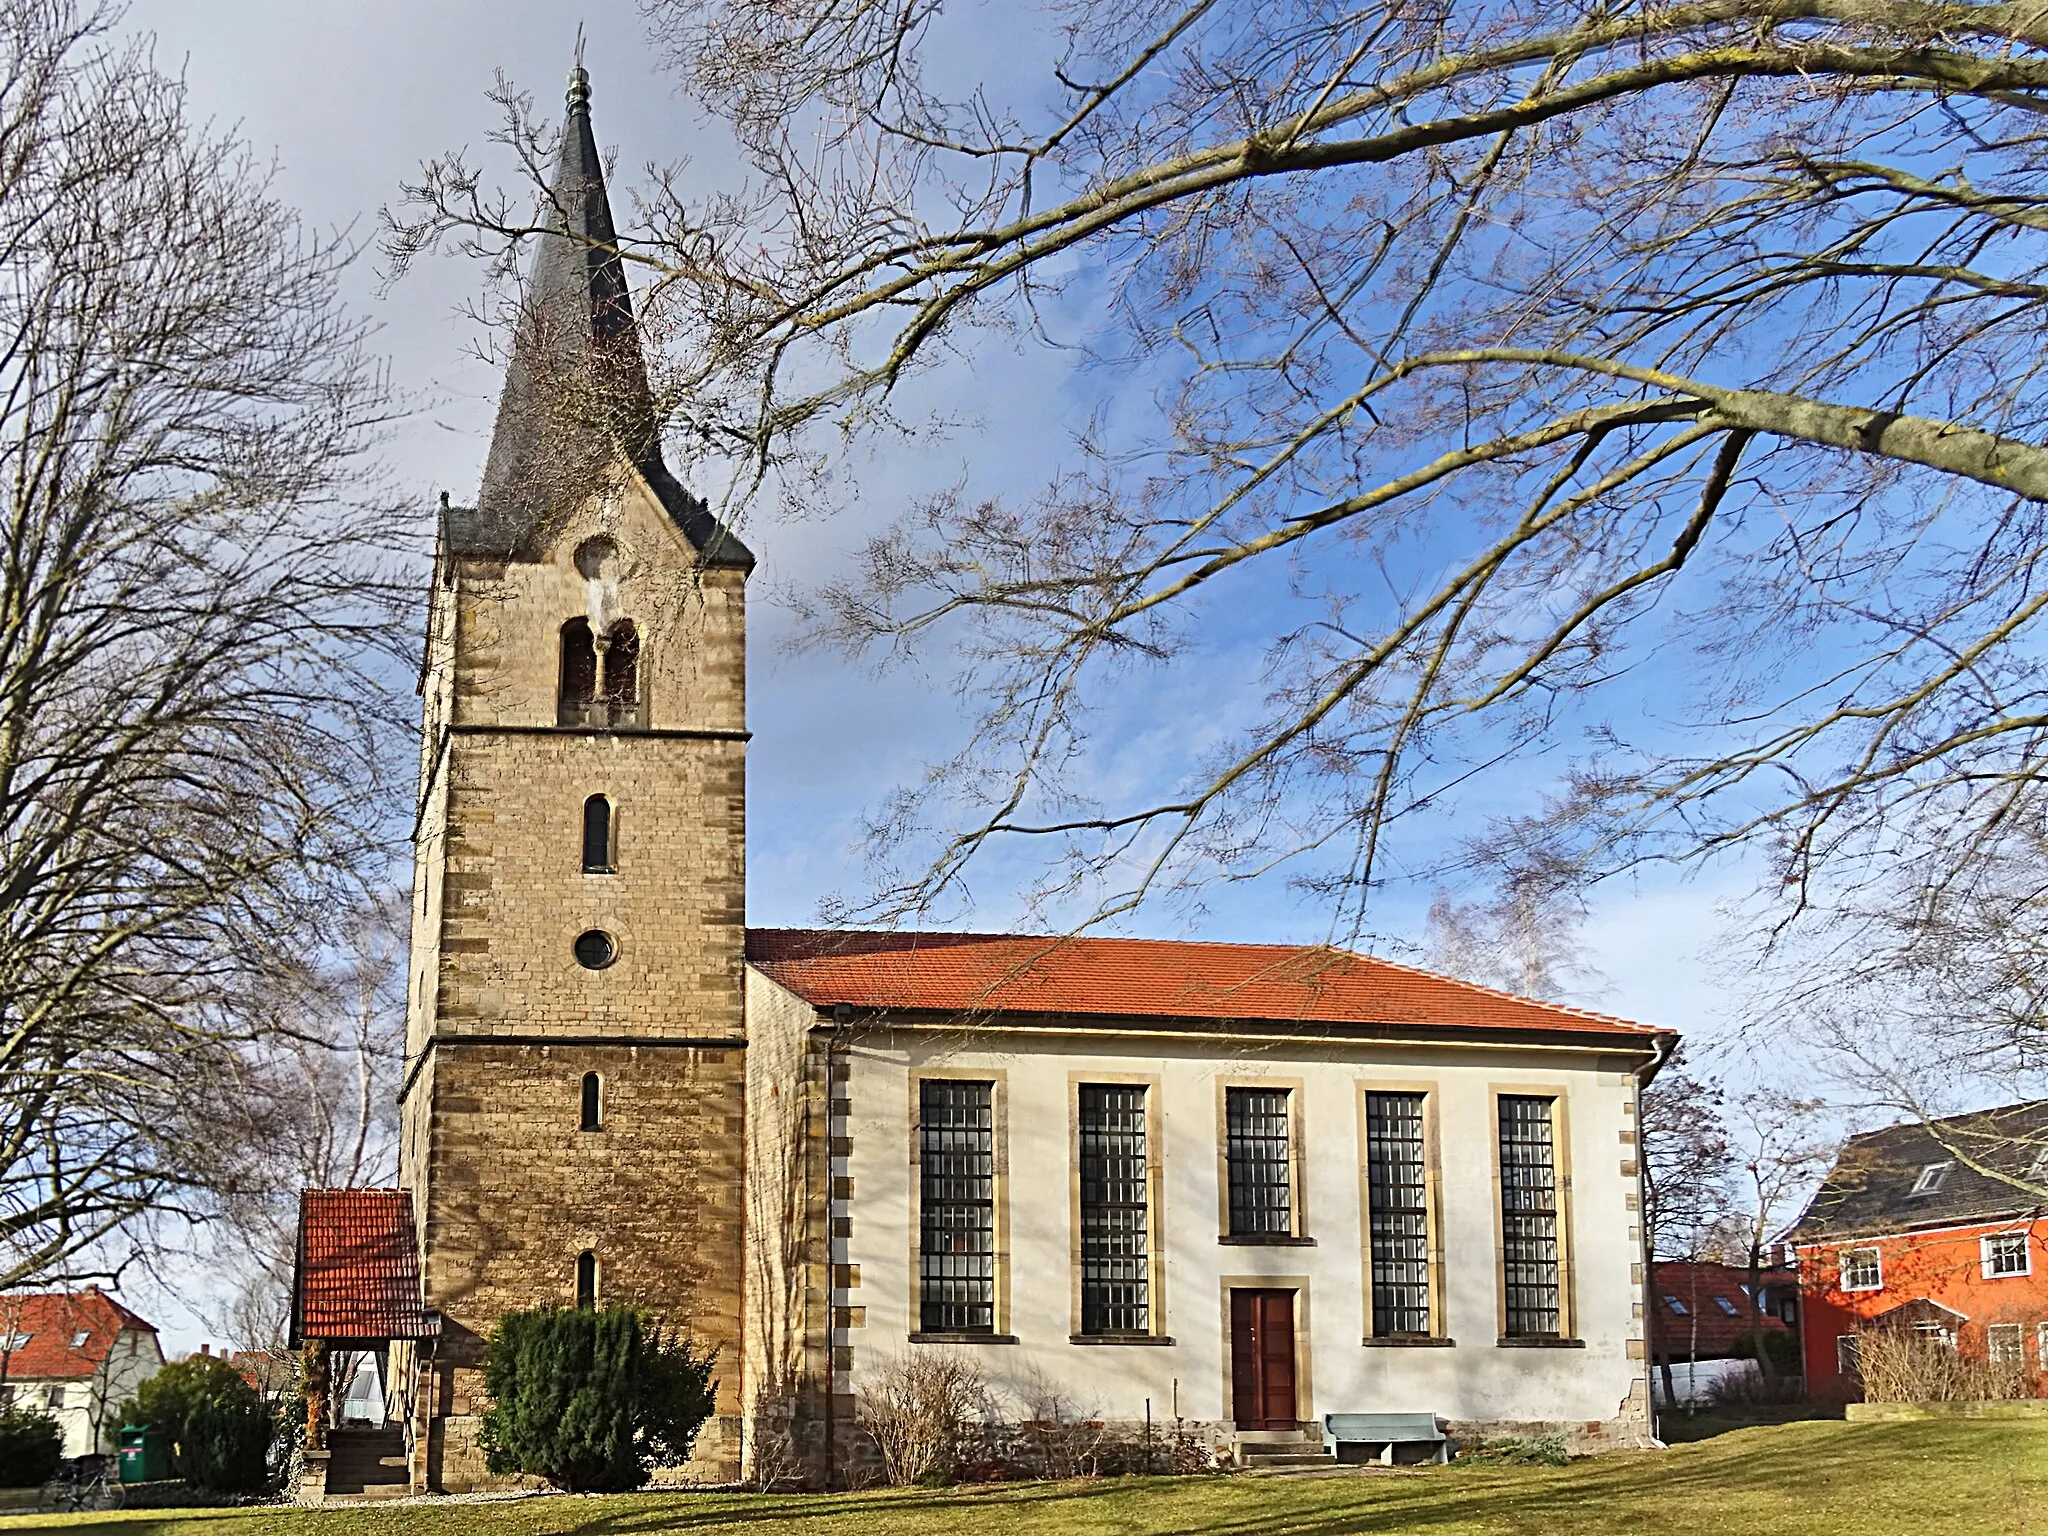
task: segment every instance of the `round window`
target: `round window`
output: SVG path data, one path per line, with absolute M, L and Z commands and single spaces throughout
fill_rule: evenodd
M 612 936 L 605 932 L 593 929 L 585 931 L 576 938 L 574 945 L 574 952 L 577 962 L 586 969 L 601 970 L 611 965 L 617 957 L 617 946 Z

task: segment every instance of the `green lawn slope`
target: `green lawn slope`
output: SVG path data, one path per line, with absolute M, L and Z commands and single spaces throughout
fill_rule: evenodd
M 1311 1536 L 1411 1532 L 1442 1536 L 1550 1536 L 1554 1533 L 1642 1533 L 1646 1536 L 1964 1536 L 2048 1532 L 2048 1426 L 2024 1422 L 1933 1422 L 1871 1425 L 1807 1422 L 1746 1429 L 1658 1453 L 1615 1453 L 1563 1468 L 1428 1468 L 1344 1478 L 1119 1479 L 983 1488 L 808 1496 L 649 1494 L 424 1506 L 145 1512 L 0 1518 L 0 1532 L 61 1531 L 107 1536 L 654 1536 L 670 1532 L 702 1536 L 947 1536 Z

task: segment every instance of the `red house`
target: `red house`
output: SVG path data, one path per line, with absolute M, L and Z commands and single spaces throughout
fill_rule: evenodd
M 2023 1365 L 2031 1374 L 2048 1370 L 2048 1249 L 2043 1248 L 2044 1201 L 2031 1190 L 2048 1185 L 2048 1099 L 1928 1122 L 1903 1124 L 1851 1138 L 1787 1240 L 1796 1252 L 1802 1299 L 1805 1368 L 1811 1396 L 1848 1399 L 1861 1395 L 1856 1373 L 1857 1335 L 1871 1326 L 1903 1326 L 1941 1339 L 1972 1355 Z

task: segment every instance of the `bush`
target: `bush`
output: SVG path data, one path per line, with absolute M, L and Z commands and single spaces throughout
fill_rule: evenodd
M 492 1473 L 534 1475 L 568 1491 L 624 1491 L 644 1485 L 655 1466 L 681 1465 L 714 1403 L 713 1357 L 667 1333 L 656 1319 L 635 1307 L 575 1308 L 550 1306 L 504 1315 L 488 1339 L 484 1386 L 492 1401 L 480 1424 L 479 1440 Z
M 1530 1437 L 1511 1437 L 1488 1439 L 1457 1450 L 1455 1464 L 1541 1466 L 1560 1467 L 1569 1464 L 1571 1457 L 1564 1437 L 1556 1432 Z
M 1756 1359 L 1767 1364 L 1775 1375 L 1786 1376 L 1799 1374 L 1802 1364 L 1797 1343 L 1789 1331 L 1774 1329 L 1756 1329 L 1742 1335 L 1729 1348 L 1730 1357 Z
M 952 1481 L 964 1460 L 961 1451 L 985 1405 L 988 1391 L 976 1366 L 967 1358 L 944 1351 L 921 1351 L 889 1365 L 858 1391 L 856 1418 L 879 1454 L 885 1478 L 893 1486 L 911 1486 L 932 1478 Z
M 51 1478 L 62 1458 L 63 1432 L 54 1417 L 24 1409 L 0 1408 L 0 1488 L 39 1487 Z
M 222 1493 L 250 1493 L 264 1490 L 270 1481 L 270 1450 L 278 1430 L 277 1415 L 264 1397 L 224 1358 L 201 1354 L 166 1366 L 139 1386 L 137 1395 L 122 1406 L 122 1423 L 154 1426 L 170 1440 L 172 1473 L 199 1488 Z
M 1877 1328 L 1862 1331 L 1857 1337 L 1858 1370 L 1867 1402 L 1971 1401 L 2027 1397 L 2031 1389 L 2024 1368 L 2018 1364 L 1997 1364 L 1977 1356 L 1965 1355 L 1948 1341 L 1904 1328 Z

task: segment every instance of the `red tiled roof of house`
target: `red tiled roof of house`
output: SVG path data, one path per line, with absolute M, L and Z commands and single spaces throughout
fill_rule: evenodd
M 1789 1331 L 1774 1307 L 1782 1297 L 1797 1293 L 1797 1279 L 1788 1268 L 1765 1266 L 1758 1275 L 1771 1306 L 1760 1312 L 1745 1290 L 1749 1279 L 1748 1268 L 1709 1261 L 1659 1261 L 1652 1266 L 1652 1349 L 1656 1357 L 1713 1359 L 1726 1358 L 1738 1339 L 1755 1330 Z M 1682 1314 L 1670 1305 L 1674 1296 L 1686 1310 Z
M 1517 996 L 1334 947 L 974 934 L 750 929 L 746 957 L 762 972 L 816 1006 L 951 1012 L 993 1011 L 1039 1014 L 1530 1031 L 1618 1036 L 1645 1043 L 1660 1031 L 1603 1014 Z
M 98 1289 L 89 1287 L 77 1293 L 28 1293 L 0 1296 L 0 1345 L 10 1336 L 18 1342 L 6 1355 L 5 1369 L 8 1380 L 53 1379 L 90 1379 L 106 1360 L 123 1332 L 133 1331 L 156 1335 L 155 1326 Z
M 393 1189 L 333 1189 L 302 1192 L 294 1334 L 298 1338 L 357 1339 L 417 1338 L 425 1335 L 418 1255 L 410 1192 Z

